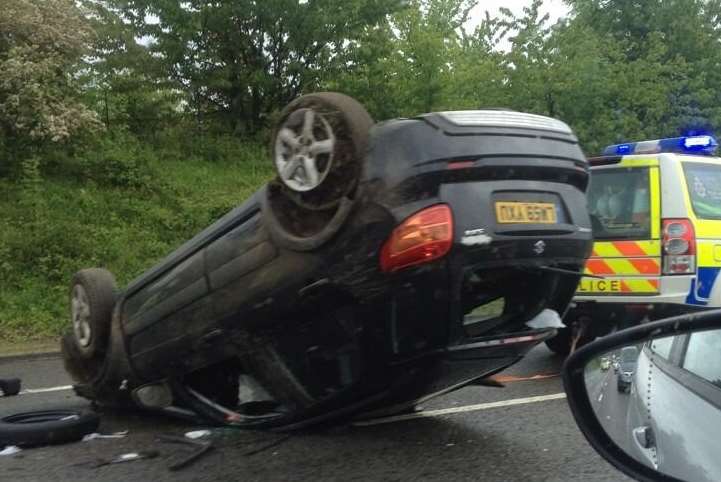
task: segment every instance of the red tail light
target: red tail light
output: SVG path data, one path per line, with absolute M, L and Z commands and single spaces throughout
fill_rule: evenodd
M 453 221 L 451 209 L 448 205 L 442 204 L 427 208 L 411 216 L 395 229 L 381 250 L 381 267 L 384 272 L 392 272 L 406 267 L 431 261 L 444 256 L 450 250 L 453 240 Z
M 663 270 L 664 274 L 687 274 L 696 272 L 696 243 L 694 229 L 692 223 L 687 219 L 665 219 L 662 221 L 663 231 Z

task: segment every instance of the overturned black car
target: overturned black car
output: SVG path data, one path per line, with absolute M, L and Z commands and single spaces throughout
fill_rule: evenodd
M 77 272 L 71 286 L 72 329 L 62 340 L 63 356 L 77 393 L 104 406 L 142 408 L 196 417 L 217 423 L 258 428 L 295 428 L 338 417 L 379 415 L 408 410 L 420 401 L 484 379 L 517 362 L 530 348 L 556 334 L 554 326 L 538 319 L 566 311 L 591 248 L 591 227 L 586 209 L 587 163 L 572 132 L 564 123 L 545 117 L 503 110 L 440 112 L 375 124 L 359 103 L 339 93 L 305 95 L 285 107 L 274 135 L 272 156 L 279 175 L 248 199 L 119 292 L 109 271 L 95 268 Z

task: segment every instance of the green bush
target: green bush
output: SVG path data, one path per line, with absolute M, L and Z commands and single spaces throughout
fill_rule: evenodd
M 149 167 L 154 153 L 147 147 L 139 143 L 132 135 L 121 133 L 122 134 L 108 135 L 104 136 L 82 150 L 75 159 L 70 161 L 70 171 L 81 179 L 94 181 L 101 185 L 139 189 L 151 187 L 153 175 Z
M 121 287 L 153 265 L 181 244 L 244 200 L 273 174 L 264 145 L 222 139 L 219 152 L 232 153 L 233 160 L 210 162 L 196 158 L 167 158 L 167 152 L 139 144 L 131 139 L 101 138 L 94 149 L 87 148 L 75 157 L 61 163 L 41 176 L 28 174 L 23 181 L 0 178 L 0 343 L 54 337 L 68 327 L 67 304 L 68 283 L 75 271 L 90 266 L 106 267 L 114 273 Z

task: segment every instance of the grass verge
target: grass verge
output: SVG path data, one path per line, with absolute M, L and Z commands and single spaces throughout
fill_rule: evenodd
M 150 267 L 200 230 L 240 203 L 273 175 L 264 147 L 250 143 L 236 150 L 242 154 L 230 161 L 212 162 L 198 159 L 172 160 L 147 155 L 143 163 L 141 181 L 123 185 L 84 175 L 79 169 L 56 170 L 51 174 L 24 183 L 0 178 L 0 350 L 23 343 L 53 340 L 68 327 L 68 284 L 74 272 L 85 267 L 105 267 L 114 273 L 121 287 Z M 133 164 L 134 176 L 138 165 Z

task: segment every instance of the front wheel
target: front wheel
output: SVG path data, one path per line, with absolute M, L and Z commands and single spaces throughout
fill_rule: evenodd
M 77 353 L 84 359 L 92 359 L 103 355 L 108 344 L 112 313 L 116 299 L 116 283 L 114 277 L 109 271 L 99 268 L 91 268 L 78 271 L 72 279 L 70 293 L 70 306 L 72 326 L 73 341 L 77 349 Z

